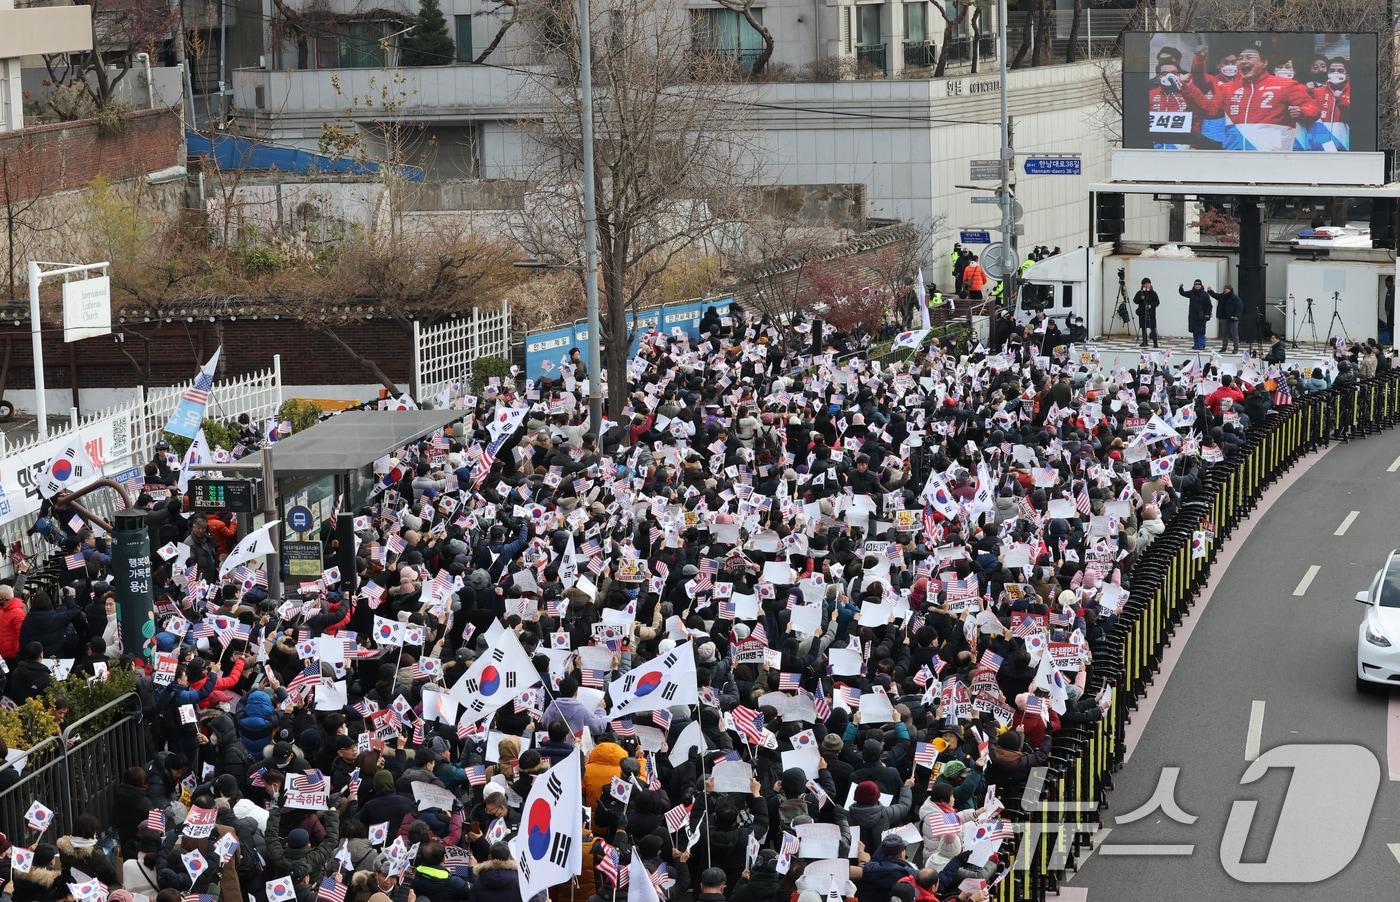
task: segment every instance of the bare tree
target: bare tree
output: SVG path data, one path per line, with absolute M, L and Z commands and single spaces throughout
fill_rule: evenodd
M 476 64 L 482 64 L 495 51 L 507 33 L 518 22 L 520 11 L 519 0 L 496 0 L 496 8 L 491 12 L 501 17 L 508 8 L 509 16 L 504 18 L 492 40 L 473 61 Z
M 758 33 L 763 43 L 763 49 L 755 60 L 750 71 L 755 76 L 762 74 L 773 54 L 775 45 L 772 34 L 755 12 L 755 0 L 715 0 L 718 4 L 724 8 L 738 13 L 743 16 L 748 25 Z
M 975 0 L 950 0 L 946 4 L 942 2 L 932 3 L 933 7 L 944 20 L 944 34 L 942 52 L 939 57 L 933 77 L 944 77 L 950 52 L 957 31 L 976 11 Z M 976 72 L 976 43 L 974 37 L 974 65 L 973 72 Z
M 602 0 L 592 5 L 596 177 L 595 183 L 601 302 L 611 410 L 616 414 L 625 403 L 627 383 L 624 374 L 632 336 L 626 317 L 674 258 L 708 239 L 733 216 L 725 210 L 737 189 L 752 182 L 756 171 L 738 86 L 723 81 L 716 61 L 697 59 L 689 52 L 689 24 L 662 0 Z M 521 123 L 538 155 L 527 167 L 535 189 L 517 229 L 521 245 L 544 261 L 575 267 L 582 256 L 583 220 L 577 25 L 573 14 L 556 7 L 542 21 L 530 21 L 532 39 L 540 43 L 547 63 L 526 89 L 543 118 Z
M 1071 23 L 1065 53 L 1065 63 L 1073 63 L 1077 58 L 1078 53 L 1077 47 L 1084 9 L 1084 0 L 1074 0 Z M 1089 39 L 1092 40 L 1092 34 Z
M 41 203 L 49 193 L 48 174 L 55 171 L 56 162 L 39 159 L 41 152 L 31 136 L 8 145 L 0 155 L 0 201 L 3 205 L 6 246 L 6 280 L 10 298 L 15 298 L 18 280 L 29 252 L 30 243 L 40 234 L 57 230 L 61 225 L 46 215 Z
M 48 105 L 61 119 L 76 119 L 103 110 L 111 103 L 115 89 L 131 69 L 138 53 L 154 54 L 156 47 L 169 39 L 178 22 L 178 15 L 174 8 L 162 0 L 92 0 L 79 5 L 90 5 L 93 48 L 91 52 L 43 56 L 49 80 L 57 88 L 70 88 L 71 92 L 57 91 L 57 102 Z M 73 102 L 72 90 L 81 93 L 90 105 Z

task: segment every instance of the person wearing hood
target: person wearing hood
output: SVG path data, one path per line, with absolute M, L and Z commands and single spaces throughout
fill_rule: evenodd
M 203 717 L 202 722 L 208 741 L 202 748 L 204 759 L 215 765 L 215 772 L 220 775 L 231 775 L 240 785 L 246 780 L 253 758 L 239 737 L 237 729 L 231 716 L 221 710 Z
M 479 860 L 483 860 L 489 856 L 494 837 L 501 835 L 514 835 L 519 829 L 520 813 L 508 805 L 506 788 L 495 782 L 489 782 L 482 789 L 482 801 L 473 809 L 470 819 L 474 825 L 467 835 L 471 852 Z
M 20 658 L 10 670 L 5 683 L 5 695 L 17 705 L 21 705 L 31 697 L 41 696 L 52 682 L 52 673 L 43 662 L 44 647 L 38 641 L 30 641 L 22 646 Z
M 769 825 L 768 806 L 763 798 L 759 781 L 755 778 L 751 783 L 751 794 L 743 799 L 749 818 L 741 818 L 741 809 L 733 795 L 725 795 L 712 804 L 710 816 L 701 822 L 702 837 L 692 849 L 695 856 L 694 867 L 700 870 L 718 869 L 724 874 L 724 883 L 729 886 L 737 886 L 746 865 L 750 837 L 767 834 Z M 706 793 L 713 793 L 713 778 L 706 778 Z
M 70 893 L 62 882 L 58 848 L 51 843 L 40 843 L 35 846 L 30 870 L 26 872 L 11 869 L 12 890 L 9 895 L 12 902 L 52 902 L 68 897 Z
M 145 769 L 139 766 L 131 766 L 124 771 L 120 781 L 113 789 L 112 820 L 117 832 L 119 844 L 124 846 L 136 839 L 142 822 L 154 805 L 147 792 L 147 777 Z
M 1043 765 L 1048 761 L 1051 744 L 1051 737 L 1046 734 L 1035 748 L 1025 749 L 1024 733 L 1017 729 L 1003 734 L 990 749 L 990 760 L 985 771 L 987 783 L 997 786 L 999 796 L 1006 798 L 1019 798 L 1031 771 L 1034 767 Z
M 393 775 L 388 769 L 382 769 L 375 772 L 371 782 L 374 795 L 361 805 L 356 815 L 357 819 L 366 824 L 374 824 L 388 822 L 389 835 L 397 835 L 404 818 L 414 807 L 412 798 L 399 790 Z
M 1193 349 L 1202 350 L 1206 348 L 1206 324 L 1210 318 L 1212 309 L 1211 297 L 1201 280 L 1197 279 L 1189 291 L 1179 284 L 1179 294 L 1188 299 L 1188 329 L 1193 337 Z
M 491 843 L 489 857 L 473 866 L 470 893 L 471 902 L 522 902 L 521 897 L 517 863 L 511 856 L 510 847 L 504 842 Z M 455 896 L 448 900 L 430 897 L 431 902 L 456 902 L 462 896 Z
M 859 781 L 855 789 L 854 805 L 850 807 L 848 817 L 851 824 L 859 828 L 859 838 L 867 849 L 874 848 L 886 832 L 903 825 L 912 807 L 912 795 L 913 777 L 900 786 L 898 796 L 888 805 L 881 804 L 880 787 L 872 780 Z
M 584 768 L 583 782 L 584 804 L 596 808 L 599 800 L 606 790 L 613 778 L 622 775 L 622 761 L 629 756 L 626 749 L 614 742 L 600 742 L 590 753 Z

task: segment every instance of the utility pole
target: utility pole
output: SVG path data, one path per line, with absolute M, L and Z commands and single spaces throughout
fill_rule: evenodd
M 1010 189 L 1010 175 L 1015 163 L 1015 157 L 1011 141 L 1011 129 L 1008 111 L 1008 82 L 1007 33 L 1008 23 L 1007 0 L 999 0 L 998 52 L 1000 57 L 999 80 L 1000 110 L 1000 194 L 1002 217 L 1002 239 L 1010 261 L 1014 258 L 1010 254 L 1015 248 L 1014 226 L 1012 214 L 1014 201 Z M 1015 297 L 1015 276 L 1020 274 L 1011 265 L 1006 273 L 1003 300 L 1008 302 Z
M 591 77 L 591 45 L 589 0 L 578 0 L 580 51 L 580 105 L 583 179 L 584 273 L 589 338 L 586 351 L 589 392 L 589 429 L 601 443 L 603 420 L 601 387 L 602 383 L 601 342 L 598 289 L 597 229 L 593 119 L 593 95 Z

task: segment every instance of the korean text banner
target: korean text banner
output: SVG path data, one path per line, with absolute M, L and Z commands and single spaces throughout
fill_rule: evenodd
M 1138 149 L 1183 150 L 1196 149 L 1283 152 L 1377 151 L 1377 38 L 1375 34 L 1133 32 L 1126 35 L 1123 74 L 1123 147 Z

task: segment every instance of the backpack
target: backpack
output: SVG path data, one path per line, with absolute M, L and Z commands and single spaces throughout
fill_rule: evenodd
M 155 728 L 157 736 L 164 742 L 170 742 L 184 735 L 192 725 L 183 724 L 180 720 L 177 689 L 172 685 L 163 688 L 157 698 L 155 705 Z
M 784 832 L 795 832 L 794 819 L 809 816 L 807 793 L 802 793 L 793 798 L 783 798 L 779 801 L 778 808 L 779 822 Z

